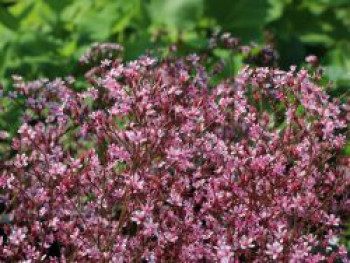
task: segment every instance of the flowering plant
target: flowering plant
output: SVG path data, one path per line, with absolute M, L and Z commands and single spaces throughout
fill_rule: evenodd
M 319 74 L 293 68 L 288 72 L 273 68 L 246 67 L 233 79 L 227 79 L 218 84 L 212 82 L 212 76 L 205 68 L 201 57 L 191 55 L 183 58 L 170 57 L 159 61 L 147 56 L 125 64 L 119 59 L 108 59 L 87 74 L 91 89 L 81 92 L 73 90 L 71 79 L 42 80 L 26 83 L 18 76 L 15 80 L 18 96 L 25 100 L 26 111 L 24 121 L 12 143 L 14 157 L 1 164 L 2 214 L 1 220 L 0 259 L 16 261 L 25 260 L 59 262 L 85 261 L 118 262 L 265 262 L 271 261 L 316 262 L 323 260 L 346 259 L 346 249 L 335 244 L 341 225 L 341 215 L 349 211 L 349 160 L 340 155 L 346 141 L 346 129 L 350 119 L 349 106 L 329 97 L 318 84 Z

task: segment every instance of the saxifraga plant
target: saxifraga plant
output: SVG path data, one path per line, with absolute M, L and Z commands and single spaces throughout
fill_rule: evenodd
M 52 81 L 42 80 L 26 83 L 20 77 L 15 78 L 16 91 L 26 109 L 18 135 L 12 141 L 13 158 L 1 164 L 0 184 L 2 195 L 1 204 L 0 259 L 4 261 L 39 262 L 246 262 L 312 262 L 346 260 L 346 248 L 336 243 L 337 235 L 341 230 L 342 218 L 349 210 L 349 160 L 340 154 L 347 140 L 346 130 L 350 119 L 349 106 L 329 97 L 319 85 L 320 72 L 310 73 L 305 69 L 284 71 L 275 68 L 245 67 L 238 76 L 214 85 L 201 57 L 193 55 L 185 57 L 170 57 L 158 61 L 150 57 L 144 57 L 127 63 L 111 58 L 90 70 L 86 77 L 92 88 L 82 92 L 73 91 L 70 79 Z M 87 62 L 99 46 L 82 59 Z M 113 51 L 122 47 L 112 46 Z

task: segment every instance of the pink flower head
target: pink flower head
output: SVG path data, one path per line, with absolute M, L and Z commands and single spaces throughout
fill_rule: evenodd
M 279 242 L 275 241 L 275 242 L 271 244 L 267 244 L 267 248 L 266 253 L 268 255 L 274 260 L 276 260 L 279 256 L 283 250 L 283 247 Z

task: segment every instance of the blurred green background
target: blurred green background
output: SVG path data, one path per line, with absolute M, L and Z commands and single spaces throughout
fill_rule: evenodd
M 331 92 L 334 97 L 348 98 L 350 88 L 350 0 L 0 0 L 0 85 L 11 91 L 11 78 L 13 74 L 21 75 L 28 80 L 43 77 L 54 78 L 68 75 L 79 76 L 83 72 L 78 62 L 79 58 L 93 42 L 108 42 L 119 43 L 125 46 L 125 59 L 135 59 L 149 49 L 167 46 L 175 42 L 184 52 L 198 52 L 207 47 L 209 38 L 216 29 L 239 37 L 244 44 L 256 43 L 261 46 L 268 44 L 275 48 L 279 54 L 278 65 L 285 69 L 293 64 L 302 66 L 307 55 L 312 54 L 317 55 L 325 70 L 326 79 L 335 83 L 335 87 Z M 19 109 L 10 105 L 9 102 L 0 98 L 0 130 L 14 131 L 18 124 Z M 7 108 L 2 114 L 1 107 Z M 347 245 L 350 249 L 350 240 Z M 350 152 L 349 146 L 346 151 Z
M 185 50 L 197 51 L 207 44 L 208 37 L 215 28 L 230 32 L 241 39 L 243 43 L 271 44 L 279 51 L 279 65 L 284 68 L 294 64 L 300 65 L 307 54 L 314 54 L 320 57 L 329 79 L 336 82 L 338 88 L 343 92 L 349 88 L 350 72 L 350 0 L 146 0 L 0 0 L 0 83 L 8 85 L 11 74 L 19 74 L 30 80 L 39 76 L 54 77 L 75 73 L 78 57 L 94 42 L 118 42 L 126 47 L 125 59 L 132 59 L 143 53 L 146 49 L 175 42 L 180 43 Z

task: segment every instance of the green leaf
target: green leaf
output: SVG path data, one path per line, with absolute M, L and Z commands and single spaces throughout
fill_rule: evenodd
M 4 25 L 6 27 L 11 30 L 17 30 L 19 25 L 19 23 L 17 19 L 6 9 L 4 8 L 0 8 L 0 23 Z
M 60 54 L 65 57 L 72 56 L 73 56 L 77 48 L 77 41 L 78 40 L 74 39 L 73 40 L 66 43 L 60 50 Z
M 241 37 L 244 41 L 249 41 L 253 40 L 258 41 L 263 41 L 263 28 L 267 20 L 268 8 L 269 8 L 267 0 L 221 0 L 215 1 L 209 0 L 205 0 L 205 13 L 216 20 L 223 30 L 231 31 L 233 35 Z
M 58 0 L 60 1 L 54 0 L 45 0 L 45 3 L 54 11 L 58 13 L 62 12 L 71 2 L 70 0 Z
M 281 17 L 283 14 L 285 6 L 289 3 L 290 3 L 291 0 L 268 0 L 270 7 L 268 11 L 267 19 L 268 21 L 272 21 L 277 19 Z
M 150 4 L 148 9 L 151 18 L 153 22 L 156 27 L 160 27 L 164 26 L 171 29 L 184 30 L 192 29 L 195 27 L 203 12 L 203 0 L 153 0 Z
M 8 8 L 16 4 L 18 0 L 1 0 L 0 3 L 0 8 Z

